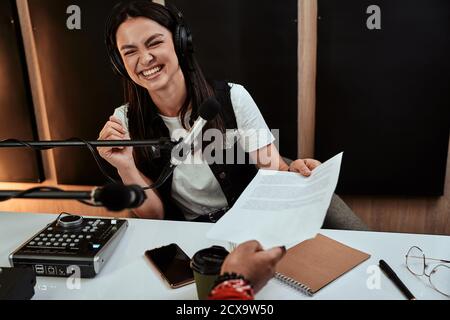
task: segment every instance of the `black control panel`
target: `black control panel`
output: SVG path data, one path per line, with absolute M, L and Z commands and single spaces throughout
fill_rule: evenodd
M 62 214 L 54 221 L 36 234 L 9 256 L 12 267 L 23 267 L 32 268 L 37 276 L 61 277 L 78 276 L 82 278 L 93 278 L 98 274 L 112 254 L 128 226 L 128 221 L 121 219 L 105 219 L 89 218 L 67 214 Z

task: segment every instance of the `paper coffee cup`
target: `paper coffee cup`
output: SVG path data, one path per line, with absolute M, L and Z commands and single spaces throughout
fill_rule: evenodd
M 215 282 L 219 276 L 223 262 L 229 253 L 225 248 L 218 246 L 214 246 L 209 248 L 201 250 L 196 253 L 192 259 L 191 264 L 197 289 L 198 297 L 201 300 L 206 300 L 209 294 L 212 289 Z

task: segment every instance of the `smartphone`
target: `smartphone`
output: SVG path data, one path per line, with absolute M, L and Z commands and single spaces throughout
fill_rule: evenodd
M 191 259 L 187 255 L 178 245 L 173 243 L 169 245 L 146 251 L 145 255 L 149 260 L 157 269 L 173 290 L 174 289 L 190 284 L 194 282 L 194 276 L 190 264 Z

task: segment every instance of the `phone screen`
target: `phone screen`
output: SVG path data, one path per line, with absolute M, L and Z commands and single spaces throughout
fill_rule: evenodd
M 190 266 L 190 262 L 191 260 L 177 244 L 171 244 L 170 245 L 146 251 L 145 254 L 147 258 L 151 261 L 163 276 L 173 289 L 175 288 L 195 282 L 194 281 L 193 271 Z

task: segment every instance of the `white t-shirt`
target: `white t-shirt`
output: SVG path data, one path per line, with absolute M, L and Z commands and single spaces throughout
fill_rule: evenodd
M 192 220 L 201 215 L 207 214 L 215 210 L 223 208 L 228 205 L 227 200 L 218 182 L 206 161 L 202 158 L 201 149 L 199 151 L 189 155 L 187 159 L 181 164 L 177 166 L 173 174 L 172 191 L 172 197 L 176 203 L 180 206 L 187 220 Z M 245 152 L 252 152 L 262 148 L 273 143 L 275 139 L 262 116 L 262 115 L 251 96 L 243 86 L 229 83 L 231 88 L 230 96 L 238 127 L 238 130 L 227 133 L 226 141 L 238 141 Z M 180 117 L 168 117 L 160 115 L 168 128 L 170 133 L 171 139 L 176 140 L 187 135 L 188 131 L 183 129 Z M 114 116 L 120 119 L 126 128 L 128 128 L 128 120 L 126 115 L 127 109 L 127 104 L 115 110 Z M 189 122 L 189 112 L 186 117 L 186 121 Z M 226 149 L 233 146 L 226 144 Z

